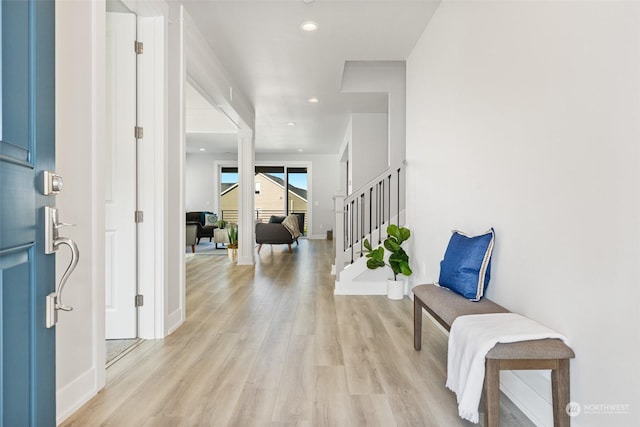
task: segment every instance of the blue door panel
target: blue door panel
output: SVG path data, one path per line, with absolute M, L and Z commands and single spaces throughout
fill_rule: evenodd
M 24 282 L 24 278 L 30 276 L 30 268 L 28 256 L 28 252 L 23 250 L 19 253 L 4 257 L 6 261 L 17 262 L 19 264 L 0 270 L 0 281 L 3 318 L 12 320 L 9 322 L 3 322 L 1 331 L 0 344 L 2 351 L 2 381 L 5 394 L 3 401 L 2 420 L 4 426 L 14 426 L 29 425 L 29 420 L 24 418 L 29 412 L 30 395 L 29 390 L 29 381 L 24 380 L 30 378 L 29 359 L 22 355 L 29 353 L 29 346 L 30 312 L 29 308 L 30 296 L 30 289 Z
M 55 61 L 54 2 L 50 0 L 28 0 L 12 1 L 0 0 L 0 260 L 0 375 L 0 427 L 55 426 L 55 328 L 47 329 L 45 325 L 45 296 L 55 288 L 55 259 L 53 255 L 44 255 L 43 206 L 55 206 L 55 197 L 42 195 L 42 170 L 54 170 L 55 156 Z
M 5 161 L 0 164 L 1 181 L 0 202 L 0 209 L 2 209 L 2 219 L 0 223 L 0 249 L 7 249 L 35 242 L 36 234 L 35 224 L 36 220 L 36 202 L 33 192 L 33 170 L 29 167 Z
M 23 119 L 29 115 L 29 96 L 24 96 L 29 94 L 29 62 L 15 59 L 16 52 L 29 52 L 30 30 L 29 20 L 30 2 L 24 1 L 2 1 L 2 20 L 2 93 L 2 140 L 12 143 L 25 150 L 29 150 L 29 126 Z

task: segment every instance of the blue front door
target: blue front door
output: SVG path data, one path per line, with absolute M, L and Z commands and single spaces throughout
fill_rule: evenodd
M 0 328 L 0 399 L 0 426 L 55 426 L 55 328 L 47 329 L 45 325 L 45 300 L 48 293 L 54 290 L 55 274 L 54 256 L 44 254 L 43 236 L 44 205 L 55 205 L 54 196 L 44 196 L 42 192 L 42 170 L 54 170 L 54 47 L 54 1 L 36 0 L 4 1 L 0 3 L 0 44 L 1 48 L 0 69 L 0 96 L 2 101 L 0 113 L 0 304 L 1 311 Z

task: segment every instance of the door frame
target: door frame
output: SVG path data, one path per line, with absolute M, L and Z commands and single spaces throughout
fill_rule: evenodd
M 138 56 L 137 74 L 138 100 L 138 125 L 143 127 L 145 133 L 138 146 L 138 209 L 144 213 L 143 222 L 138 224 L 138 285 L 140 294 L 144 296 L 144 305 L 138 309 L 139 338 L 148 339 L 160 339 L 173 332 L 185 319 L 184 298 L 180 296 L 178 309 L 169 313 L 166 295 L 170 290 L 166 284 L 170 277 L 175 277 L 176 268 L 178 277 L 184 277 L 184 251 L 181 245 L 178 265 L 173 261 L 168 243 L 175 238 L 169 234 L 168 222 L 171 212 L 167 207 L 171 204 L 184 212 L 184 201 L 183 192 L 170 192 L 168 188 L 170 181 L 168 177 L 170 171 L 183 175 L 183 168 L 178 164 L 171 168 L 165 162 L 173 162 L 169 152 L 167 131 L 171 126 L 165 126 L 167 101 L 165 86 L 165 42 L 166 18 L 138 16 L 137 21 L 138 40 L 144 42 L 144 53 Z M 173 283 L 178 283 L 178 294 L 183 296 L 185 287 L 184 278 Z M 182 242 L 184 242 L 184 230 L 182 230 Z
M 82 313 L 82 334 L 72 324 L 63 324 L 58 330 L 57 422 L 61 422 L 103 388 L 106 380 L 104 322 L 104 184 L 103 173 L 105 112 L 105 2 L 101 0 L 89 2 L 56 3 L 56 82 L 60 94 L 55 109 L 62 112 L 57 120 L 56 147 L 62 157 L 58 171 L 65 176 L 68 189 L 75 186 L 73 198 L 62 193 L 58 197 L 58 205 L 65 221 L 77 223 L 78 227 L 68 230 L 78 238 L 82 253 L 77 272 L 71 277 L 66 290 L 69 303 L 76 306 L 75 315 Z M 167 129 L 182 129 L 183 106 L 179 101 L 184 79 L 175 77 L 165 63 L 167 45 L 175 35 L 172 31 L 182 31 L 181 7 L 172 3 L 166 12 L 151 12 L 154 17 L 145 17 L 145 12 L 135 11 L 148 24 L 148 33 L 138 34 L 145 39 L 146 68 L 155 72 L 144 79 L 147 85 L 142 97 L 145 118 L 144 131 L 147 142 L 140 155 L 147 160 L 143 177 L 148 174 L 145 184 L 149 190 L 143 196 L 141 209 L 146 211 L 140 237 L 146 245 L 139 250 L 144 254 L 140 275 L 150 274 L 142 287 L 145 302 L 140 319 L 141 337 L 153 339 L 163 338 L 180 325 L 184 317 L 184 299 L 173 294 L 184 294 L 184 278 L 181 284 L 172 283 L 169 290 L 168 279 L 184 270 L 184 250 L 181 244 L 170 247 L 170 241 L 184 241 L 184 229 L 169 225 L 168 210 L 184 224 L 183 189 L 172 194 L 168 189 L 168 171 L 173 171 L 174 163 L 183 164 L 180 157 L 169 151 Z M 181 307 L 173 317 L 168 316 L 167 293 Z M 184 57 L 173 55 L 170 67 L 184 65 Z M 166 84 L 169 79 L 176 79 L 177 89 Z M 182 34 L 176 43 L 183 44 Z

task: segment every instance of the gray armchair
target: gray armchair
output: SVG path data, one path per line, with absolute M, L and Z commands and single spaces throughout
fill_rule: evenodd
M 292 250 L 291 244 L 294 242 L 298 243 L 296 238 L 295 240 L 291 234 L 281 222 L 271 222 L 267 223 L 256 223 L 256 242 L 259 246 L 257 251 L 259 254 L 263 244 L 287 244 L 289 252 L 290 254 Z M 299 229 L 302 225 L 299 214 L 298 216 Z
M 210 243 L 214 235 L 214 230 L 218 227 L 214 225 L 206 225 L 206 221 L 205 218 L 207 214 L 213 214 L 212 212 L 200 211 L 195 211 L 193 212 L 186 212 L 186 222 L 189 224 L 194 223 L 197 227 L 197 244 L 199 244 L 202 237 L 209 238 Z
M 190 223 L 192 224 L 186 224 L 186 246 L 191 246 L 192 252 L 193 253 L 195 253 L 195 244 L 196 246 L 198 228 L 197 224 L 196 224 Z

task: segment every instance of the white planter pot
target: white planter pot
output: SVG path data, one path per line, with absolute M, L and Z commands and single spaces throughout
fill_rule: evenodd
M 236 248 L 227 248 L 227 253 L 228 257 L 231 261 L 235 263 L 237 260 L 237 253 L 238 249 Z
M 387 298 L 394 300 L 402 300 L 404 297 L 404 280 L 397 280 L 387 279 Z

